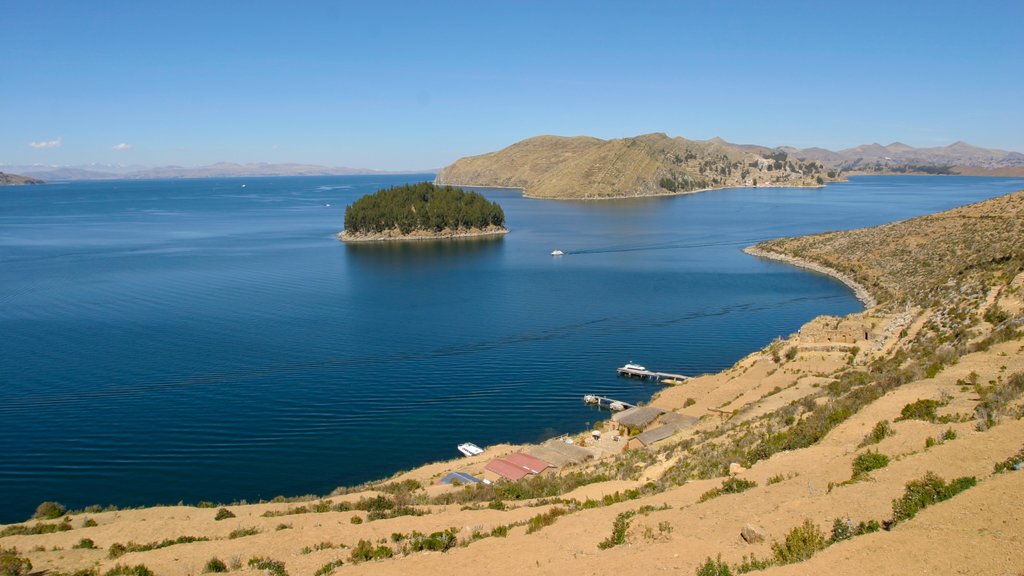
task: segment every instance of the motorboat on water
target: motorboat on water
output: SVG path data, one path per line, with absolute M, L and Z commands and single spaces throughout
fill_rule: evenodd
M 647 371 L 646 367 L 641 365 L 630 362 L 623 366 L 623 370 L 630 371 Z
M 564 254 L 564 252 L 560 250 L 557 249 L 551 252 L 551 256 L 563 256 Z
M 457 445 L 457 447 L 460 452 L 467 457 L 475 456 L 476 455 L 481 454 L 484 450 L 478 446 L 473 443 L 468 442 Z

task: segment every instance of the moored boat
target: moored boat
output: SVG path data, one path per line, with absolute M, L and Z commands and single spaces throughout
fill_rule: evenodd
M 466 442 L 458 445 L 457 447 L 460 452 L 467 457 L 475 456 L 476 455 L 481 454 L 484 450 L 478 446 L 470 442 Z

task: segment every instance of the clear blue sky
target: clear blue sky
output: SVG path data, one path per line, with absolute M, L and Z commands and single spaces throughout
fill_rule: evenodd
M 509 1 L 425 2 L 83 1 L 12 0 L 5 2 L 0 37 L 0 163 L 194 165 L 216 162 L 297 162 L 390 169 L 440 168 L 461 156 L 488 152 L 537 134 L 588 135 L 609 138 L 659 131 L 695 139 L 721 136 L 733 142 L 838 148 L 873 142 L 934 146 L 964 140 L 976 145 L 1024 151 L 1024 1 L 832 2 L 689 2 Z

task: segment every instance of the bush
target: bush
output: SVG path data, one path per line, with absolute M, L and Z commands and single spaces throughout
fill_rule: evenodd
M 995 464 L 994 469 L 994 473 L 1002 473 L 1010 470 L 1024 461 L 1024 447 L 1020 451 L 1006 460 Z
M 882 420 L 877 423 L 869 434 L 864 439 L 858 447 L 863 447 L 881 442 L 885 438 L 893 435 L 894 433 L 888 420 Z
M 219 558 L 213 557 L 205 564 L 203 571 L 205 573 L 220 573 L 227 572 L 228 568 L 226 564 L 221 560 Z
M 728 564 L 722 561 L 720 555 L 715 559 L 708 557 L 704 564 L 700 565 L 696 572 L 696 576 L 732 576 L 732 572 Z
M 852 470 L 853 478 L 859 478 L 871 471 L 885 467 L 889 464 L 890 459 L 887 455 L 876 452 L 869 451 L 859 455 L 855 458 L 852 464 Z
M 528 520 L 526 533 L 529 534 L 538 531 L 544 527 L 552 525 L 558 517 L 566 514 L 567 513 L 566 509 L 559 507 L 553 507 L 547 512 L 534 516 Z
M 355 525 L 362 524 L 363 522 L 363 518 L 357 515 L 353 515 L 350 519 L 350 523 Z
M 56 502 L 46 501 L 38 505 L 32 519 L 42 519 L 51 520 L 62 517 L 67 511 L 64 506 Z
M 692 397 L 688 397 L 685 401 L 683 407 L 685 408 L 693 405 L 696 404 L 696 400 Z
M 342 566 L 344 562 L 340 559 L 338 559 L 327 563 L 321 567 L 315 572 L 314 576 L 327 576 L 332 573 L 337 568 Z
M 880 531 L 882 529 L 882 525 L 876 520 L 871 520 L 867 522 L 860 522 L 856 528 L 854 534 L 856 536 Z
M 259 529 L 255 527 L 250 527 L 248 528 L 240 528 L 233 530 L 229 533 L 229 539 L 234 539 L 259 534 Z
M 734 477 L 730 477 L 724 481 L 721 487 L 710 490 L 702 494 L 700 498 L 700 503 L 725 494 L 733 494 L 742 492 L 757 486 L 756 482 Z
M 144 565 L 142 564 L 132 566 L 117 564 L 103 575 L 106 576 L 154 576 L 153 572 Z
M 94 519 L 90 518 L 85 518 L 82 524 L 83 529 L 84 528 L 97 526 L 98 524 Z
M 943 479 L 932 472 L 928 472 L 922 479 L 909 482 L 906 486 L 904 495 L 900 498 L 893 500 L 893 516 L 892 525 L 912 518 L 921 510 L 933 504 L 946 500 L 967 489 L 976 485 L 976 477 L 962 477 L 954 480 L 947 484 Z
M 847 519 L 836 518 L 833 524 L 832 531 L 831 542 L 834 543 L 851 538 L 854 534 L 854 528 L 851 521 Z
M 0 575 L 7 576 L 26 576 L 30 574 L 32 570 L 32 565 L 29 559 L 20 556 L 16 548 L 4 549 L 0 548 Z
M 791 530 L 782 543 L 774 542 L 772 548 L 776 562 L 781 565 L 799 562 L 809 559 L 827 546 L 827 541 L 823 532 L 810 519 L 806 519 L 802 525 Z
M 236 515 L 229 510 L 225 508 L 220 508 L 216 514 L 214 519 L 217 521 L 236 517 Z
M 78 543 L 72 546 L 73 549 L 95 549 L 95 545 L 94 541 L 88 538 L 82 538 Z
M 922 400 L 920 399 L 913 403 L 905 405 L 898 420 L 905 420 L 914 419 L 934 422 L 938 417 L 936 410 L 943 405 L 939 401 L 928 399 Z
M 360 540 L 350 553 L 350 560 L 354 563 L 358 563 L 371 560 L 384 559 L 393 557 L 394 553 L 390 547 L 383 545 L 374 547 L 373 543 L 367 540 Z
M 248 562 L 249 567 L 259 570 L 266 570 L 273 576 L 287 576 L 284 563 L 280 561 L 262 557 L 252 557 Z

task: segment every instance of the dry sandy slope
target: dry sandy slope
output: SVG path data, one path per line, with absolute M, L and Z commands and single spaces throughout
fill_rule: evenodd
M 313 574 L 332 559 L 346 562 L 333 573 L 400 574 L 641 574 L 666 572 L 692 575 L 706 558 L 719 556 L 734 566 L 750 554 L 769 558 L 772 543 L 808 518 L 828 532 L 835 518 L 884 521 L 892 518 L 892 503 L 909 483 L 931 471 L 947 479 L 975 475 L 978 485 L 948 501 L 932 506 L 890 532 L 879 532 L 836 544 L 802 564 L 768 569 L 767 573 L 904 574 L 1024 574 L 1024 505 L 1024 471 L 993 475 L 993 465 L 1024 449 L 1024 422 L 1018 397 L 998 424 L 987 429 L 973 416 L 982 390 L 965 382 L 998 383 L 1024 372 L 1024 340 L 1016 336 L 971 353 L 965 344 L 962 354 L 929 379 L 912 356 L 901 362 L 900 373 L 918 374 L 853 413 L 810 447 L 776 453 L 737 474 L 758 484 L 756 488 L 699 502 L 703 493 L 722 484 L 722 477 L 665 484 L 664 490 L 635 500 L 574 511 L 532 535 L 522 525 L 511 529 L 507 538 L 491 537 L 471 542 L 472 531 L 488 532 L 496 526 L 521 523 L 552 508 L 552 503 L 509 502 L 510 510 L 466 509 L 459 505 L 417 505 L 426 514 L 352 524 L 352 517 L 365 518 L 366 512 L 326 512 L 263 518 L 264 512 L 284 510 L 299 504 L 273 503 L 228 506 L 237 517 L 215 522 L 216 510 L 179 506 L 89 514 L 99 525 L 83 528 L 84 514 L 71 516 L 73 530 L 51 534 L 0 538 L 0 548 L 17 547 L 40 570 L 108 569 L 118 563 L 145 564 L 160 576 L 197 575 L 211 556 L 243 564 L 256 555 L 283 561 L 290 575 Z M 772 415 L 793 409 L 797 423 L 829 398 L 840 375 L 918 347 L 930 363 L 931 346 L 956 317 L 972 319 L 970 341 L 976 343 L 994 330 L 987 313 L 997 309 L 1019 316 L 1024 308 L 1024 272 L 1012 277 L 975 277 L 988 294 L 974 293 L 965 305 L 937 288 L 944 309 L 889 306 L 842 318 L 821 317 L 807 324 L 798 333 L 755 352 L 721 373 L 697 377 L 685 385 L 664 390 L 651 403 L 701 420 L 662 445 L 675 448 L 645 460 L 628 454 L 606 461 L 647 466 L 617 479 L 585 485 L 562 497 L 594 500 L 671 474 L 674 464 L 700 459 L 698 451 L 685 452 L 683 441 L 693 441 L 695 451 L 711 442 L 739 442 Z M 428 552 L 352 565 L 349 548 L 362 539 L 387 542 L 393 533 L 431 532 L 454 528 L 465 545 L 444 553 Z M 861 441 L 882 420 L 891 421 L 894 435 L 869 448 L 890 456 L 891 463 L 860 482 L 848 483 Z M 476 458 L 430 464 L 395 477 L 429 483 L 451 469 L 479 471 L 489 458 L 518 449 L 503 444 Z M 114 543 L 147 542 L 199 535 L 213 539 L 109 559 L 106 552 Z M 946 424 L 915 420 L 896 421 L 904 407 L 920 399 L 942 400 L 940 415 L 954 417 Z M 650 505 L 657 510 L 633 518 L 624 544 L 603 551 L 597 545 L 610 536 L 617 514 Z M 747 522 L 763 527 L 768 539 L 749 545 L 738 534 Z M 371 491 L 347 494 L 333 496 L 334 503 L 378 495 Z M 430 486 L 411 497 L 422 500 L 451 488 Z M 232 529 L 256 527 L 260 533 L 230 540 Z M 939 437 L 950 429 L 957 437 L 927 448 L 926 439 Z M 94 540 L 98 550 L 72 549 L 83 538 Z M 901 291 L 899 282 L 887 282 L 891 295 Z M 1008 265 L 1002 259 L 994 273 L 1004 275 Z M 967 272 L 991 270 L 987 261 Z M 306 552 L 322 542 L 333 547 Z

